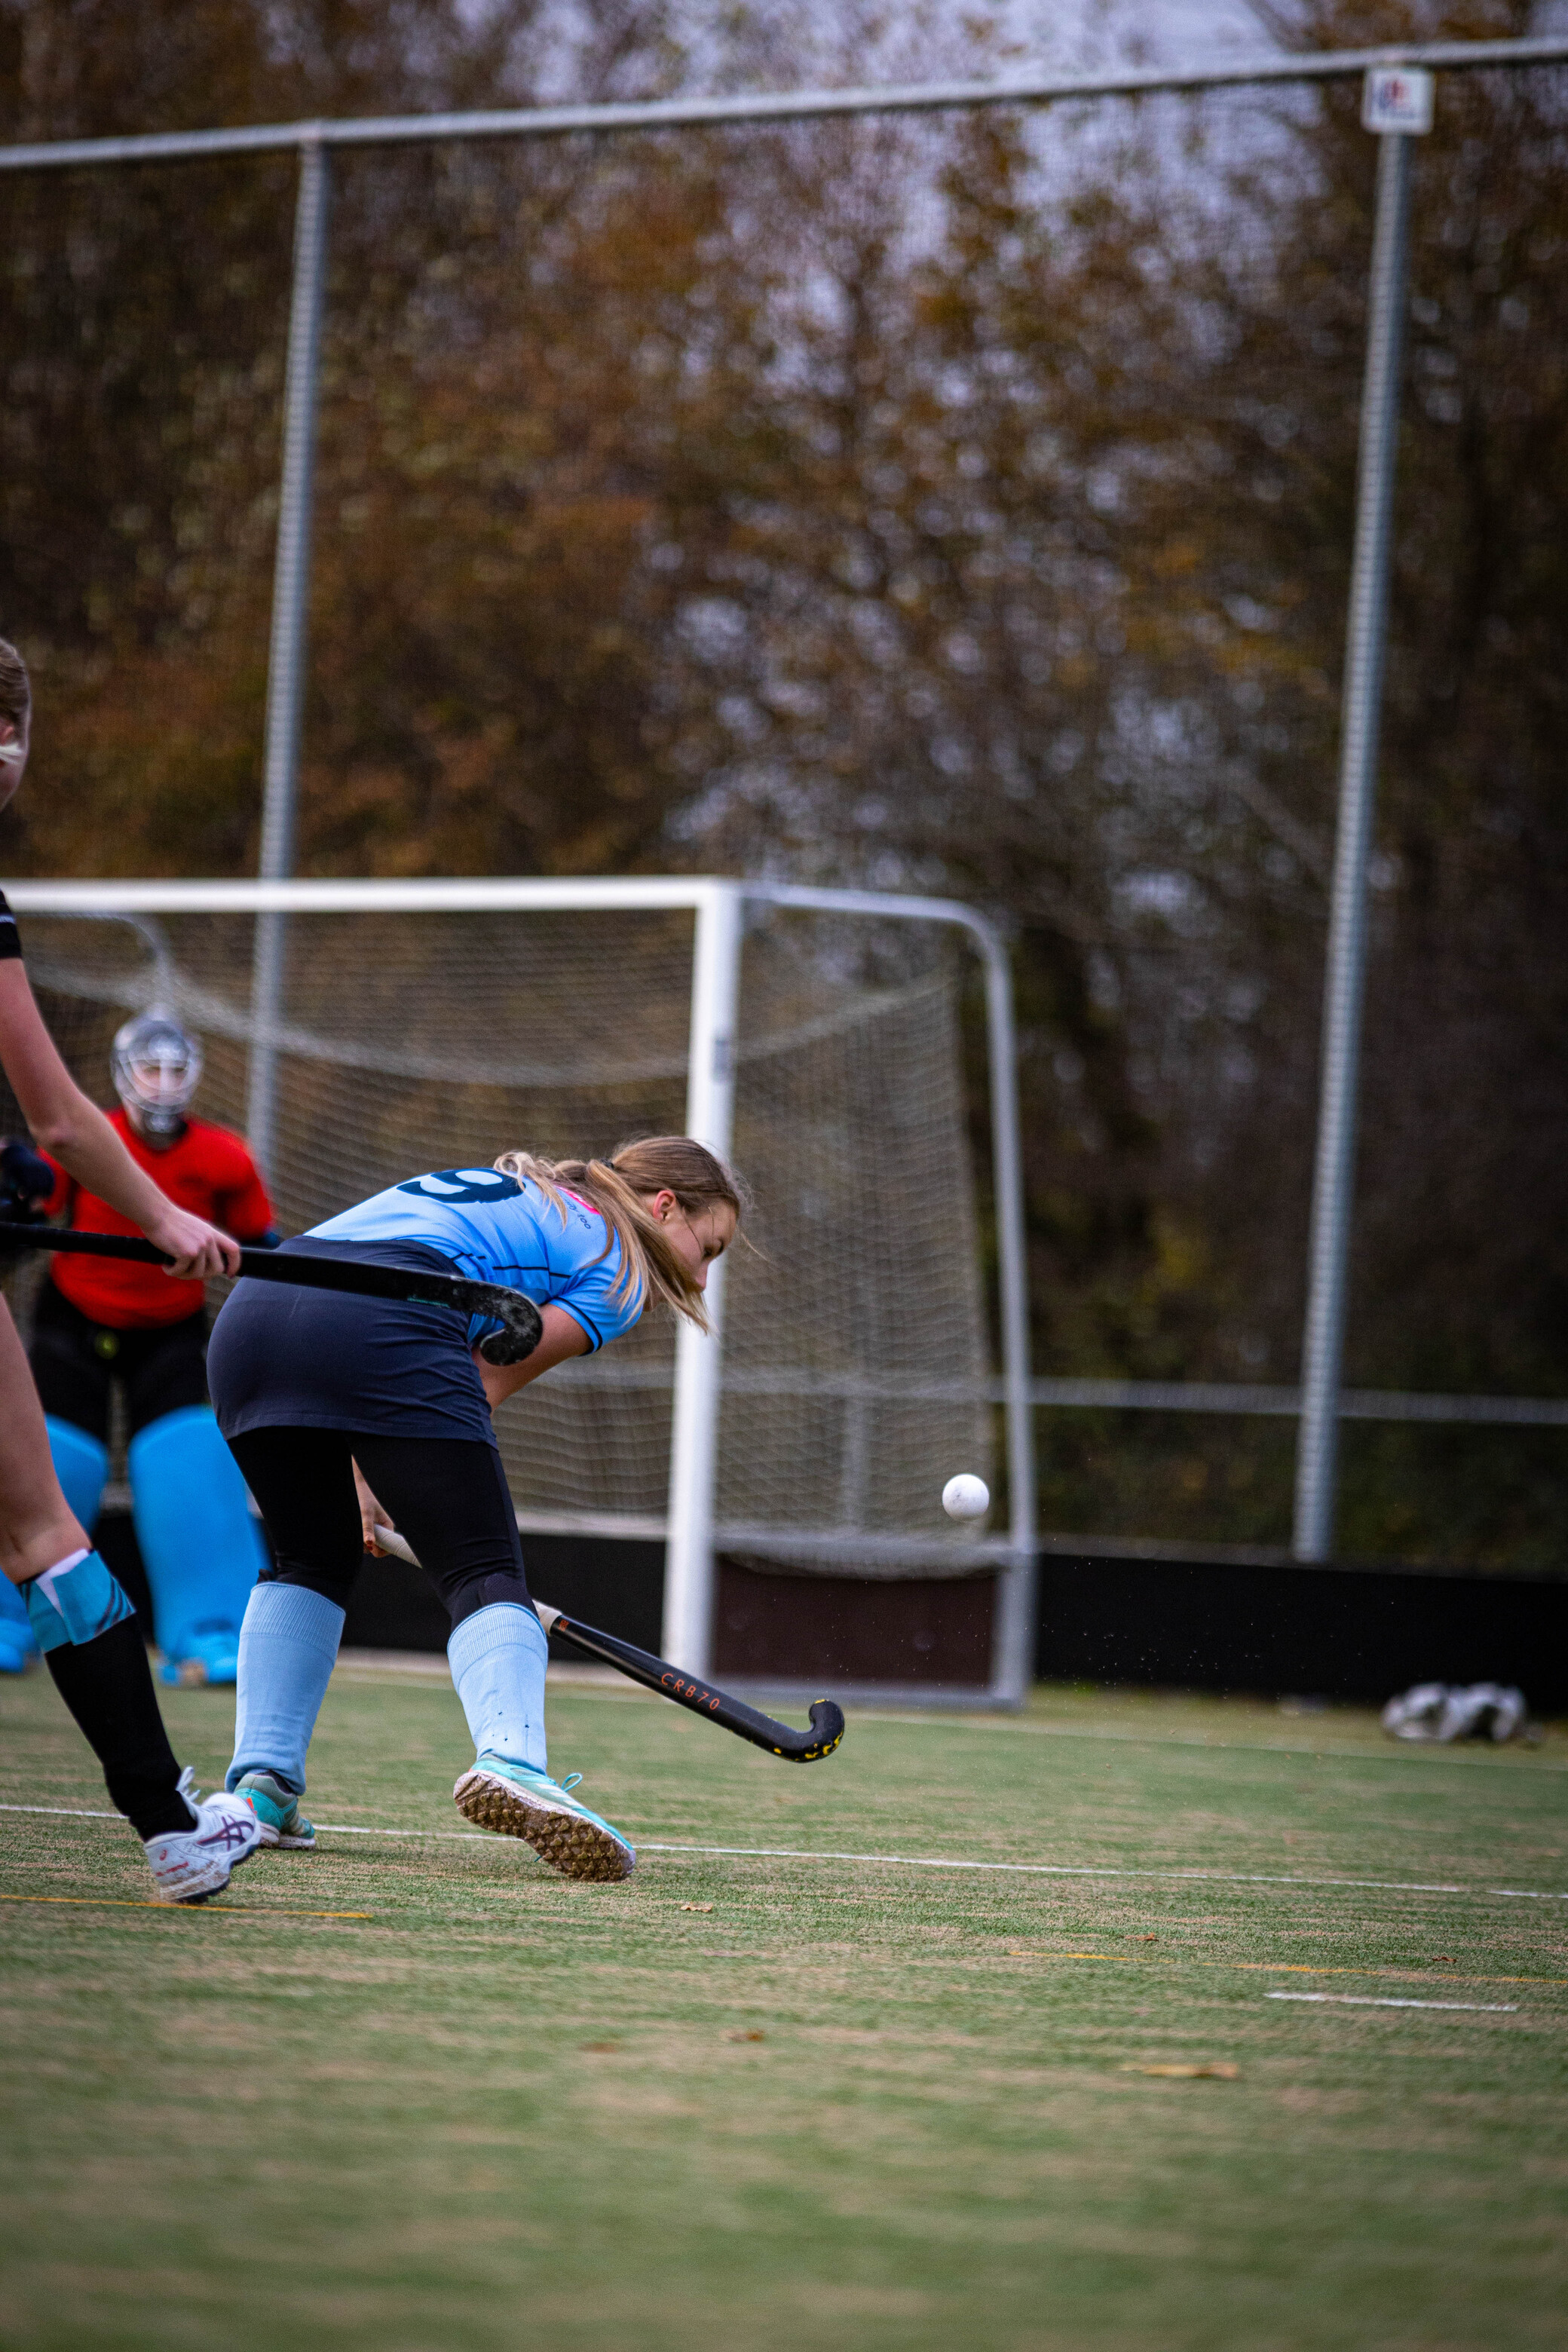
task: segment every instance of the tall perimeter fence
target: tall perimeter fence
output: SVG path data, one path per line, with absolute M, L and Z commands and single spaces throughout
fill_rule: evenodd
M 871 116 L 910 115 L 1362 79 L 1363 124 L 1379 147 L 1342 710 L 1338 820 L 1327 949 L 1306 1319 L 1300 1386 L 1058 1379 L 1029 1381 L 1028 1397 L 1039 1407 L 1297 1417 L 1299 1429 L 1292 1555 L 1305 1563 L 1332 1555 L 1340 1423 L 1347 1419 L 1568 1428 L 1568 1401 L 1346 1391 L 1342 1382 L 1366 940 L 1368 865 L 1375 803 L 1410 211 L 1410 140 L 1431 128 L 1436 76 L 1478 69 L 1522 68 L 1568 60 L 1568 33 L 1527 39 L 1444 43 L 1238 59 L 1213 65 L 686 100 L 300 122 L 0 147 L 0 172 L 106 170 L 294 151 L 299 167 L 266 722 L 260 883 L 285 883 L 293 873 L 312 529 L 313 472 L 334 150 L 656 132 Z M 247 1112 L 252 1139 L 265 1165 L 275 1149 L 287 910 L 262 912 L 255 930 Z M 1018 1329 L 1025 1311 L 1020 1266 L 1007 1313 Z M 1124 1542 L 1096 1548 L 1138 1553 L 1173 1548 Z

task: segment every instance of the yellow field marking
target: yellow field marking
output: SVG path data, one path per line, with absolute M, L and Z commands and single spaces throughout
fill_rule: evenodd
M 303 1917 L 345 1919 L 369 1921 L 375 1916 L 358 1912 L 258 1906 L 179 1904 L 146 1898 L 68 1897 L 0 1893 L 0 1902 L 95 1907 L 147 1907 L 164 1913 L 200 1910 L 209 1916 L 256 1917 Z
M 1568 1984 L 1568 1979 L 1547 1979 L 1529 1976 L 1470 1975 L 1444 1975 L 1438 1979 L 1415 1969 L 1364 1968 L 1314 1964 L 1196 1959 L 1184 1955 L 1137 1955 L 1092 1952 L 1052 1952 L 1008 1948 L 1002 1956 L 1047 1961 L 1092 1960 L 1129 1965 L 1177 1966 L 1275 1973 L 1353 1974 L 1375 1979 L 1389 1979 L 1457 1984 Z
M 1185 2078 L 1208 2078 L 1234 2080 L 1239 2077 L 1239 2069 L 1233 2062 L 1211 2063 L 1131 2063 L 1122 2064 L 1118 2071 L 1153 2076 Z

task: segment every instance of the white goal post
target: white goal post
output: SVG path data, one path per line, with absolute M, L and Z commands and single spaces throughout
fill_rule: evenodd
M 681 1323 L 670 1358 L 623 1347 L 624 1362 L 584 1359 L 547 1385 L 582 1413 L 668 1412 L 668 1453 L 645 1479 L 645 1507 L 552 1509 L 519 1496 L 522 1526 L 665 1538 L 664 1651 L 688 1673 L 711 1670 L 717 1551 L 839 1576 L 995 1575 L 988 1700 L 1017 1706 L 1032 1679 L 1036 1532 L 1026 1265 L 1011 978 L 1004 943 L 982 916 L 958 901 L 702 877 L 422 881 L 24 881 L 8 886 L 41 995 L 97 1023 L 79 1038 L 83 1082 L 100 1095 L 102 1025 L 158 997 L 204 1036 L 216 1116 L 245 1123 L 274 1177 L 292 1150 L 304 1172 L 280 1184 L 290 1231 L 392 1180 L 413 1135 L 454 1156 L 535 1138 L 495 1131 L 499 1104 L 536 1102 L 531 1086 L 599 1085 L 603 1126 L 657 1086 L 689 1133 L 748 1165 L 736 1129 L 738 1073 L 793 1072 L 764 1101 L 763 1076 L 741 1077 L 742 1122 L 756 1153 L 763 1256 L 714 1269 L 709 1339 Z M 962 1108 L 954 946 L 974 953 L 984 977 L 996 1296 L 987 1315 Z M 911 1243 L 898 1281 L 855 1265 L 839 1212 L 881 1160 L 906 1189 L 865 1199 L 866 1219 L 896 1225 L 898 1203 L 932 1197 L 941 1222 Z M 770 1252 L 769 1168 L 794 1163 L 844 1160 L 843 1184 L 799 1212 L 822 1221 L 824 1249 Z M 999 1405 L 1006 1532 L 977 1533 L 946 1524 L 936 1499 L 949 1470 L 988 1466 Z M 299 969 L 264 1014 L 250 992 L 254 941 L 262 918 Z M 571 1066 L 518 1063 L 515 1044 L 561 1043 L 579 1003 L 586 1018 Z M 646 918 L 689 924 L 653 973 Z M 864 1296 L 841 1308 L 842 1343 L 812 1332 L 814 1312 L 832 1321 L 852 1276 Z M 448 1141 L 438 1133 L 446 1101 L 477 1104 Z M 743 1028 L 742 964 L 749 1002 L 766 1003 L 763 1036 Z M 728 1405 L 731 1469 L 721 1492 L 721 1423 Z M 727 1331 L 724 1295 L 740 1280 L 743 1310 Z M 439 990 L 447 1001 L 435 1028 L 424 1017 Z M 532 961 L 506 961 L 526 934 Z M 946 1234 L 952 1280 L 932 1239 Z M 539 1148 L 572 1148 L 552 1129 Z

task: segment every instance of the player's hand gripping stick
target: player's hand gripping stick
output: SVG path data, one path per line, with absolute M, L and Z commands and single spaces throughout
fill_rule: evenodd
M 526 1360 L 539 1345 L 543 1328 L 537 1307 L 520 1291 L 458 1276 L 379 1265 L 370 1261 L 298 1255 L 284 1250 L 239 1249 L 240 1275 L 246 1277 L 449 1308 L 467 1317 L 476 1315 L 500 1321 L 504 1328 L 482 1340 L 479 1352 L 492 1364 L 511 1365 Z M 173 1260 L 145 1239 L 0 1222 L 0 1250 L 40 1249 L 100 1255 L 166 1267 Z
M 616 1637 L 571 1619 L 547 1604 L 535 1601 L 534 1609 L 547 1634 L 555 1634 L 650 1689 L 786 1760 L 813 1761 L 830 1754 L 841 1741 L 846 1727 L 842 1710 L 831 1700 L 815 1701 L 808 1708 L 811 1728 L 804 1733 L 684 1673 L 663 1660 Z M 375 1541 L 383 1550 L 418 1567 L 417 1559 L 405 1539 L 389 1527 L 375 1526 Z

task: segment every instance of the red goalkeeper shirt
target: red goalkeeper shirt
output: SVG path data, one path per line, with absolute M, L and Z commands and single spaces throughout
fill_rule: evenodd
M 258 1241 L 274 1223 L 272 1208 L 259 1172 L 243 1139 L 226 1129 L 193 1118 L 177 1141 L 165 1150 L 152 1150 L 132 1129 L 121 1107 L 110 1113 L 110 1123 L 134 1160 L 169 1199 L 244 1243 Z M 62 1294 L 92 1321 L 110 1328 L 157 1328 L 198 1314 L 205 1303 L 205 1284 L 199 1279 L 173 1279 L 155 1267 L 103 1258 L 61 1254 L 53 1258 L 52 1278 Z M 81 1189 L 51 1160 L 58 1178 L 47 1209 L 51 1217 L 64 1209 L 69 1224 L 96 1233 L 133 1236 L 141 1230 L 103 1201 Z

